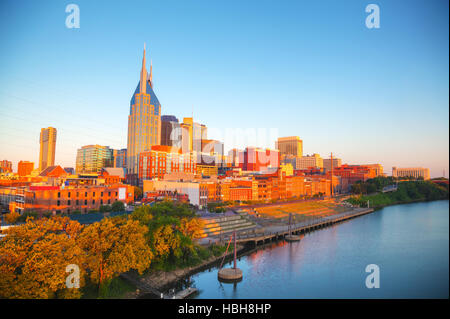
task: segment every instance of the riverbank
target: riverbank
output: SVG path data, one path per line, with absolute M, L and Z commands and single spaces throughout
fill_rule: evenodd
M 143 283 L 143 285 L 148 286 L 157 291 L 164 293 L 171 289 L 175 288 L 179 282 L 194 274 L 215 266 L 219 266 L 223 258 L 223 253 L 219 256 L 213 256 L 194 266 L 178 269 L 171 271 L 164 271 L 160 270 L 156 271 L 152 271 L 148 274 L 140 275 L 134 272 L 130 272 L 126 275 L 133 281 L 139 281 Z M 147 292 L 139 290 L 134 283 L 136 290 L 132 292 L 128 292 L 122 297 L 125 299 L 150 298 L 148 297 L 159 298 L 161 297 L 154 294 L 156 293 Z M 245 245 L 237 245 L 236 254 L 240 256 L 248 250 Z M 234 253 L 232 249 L 225 256 L 224 265 L 232 258 Z M 131 281 L 130 284 L 134 284 Z

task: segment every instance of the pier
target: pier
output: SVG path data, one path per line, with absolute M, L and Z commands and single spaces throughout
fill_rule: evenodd
M 253 242 L 255 246 L 259 244 L 263 244 L 268 241 L 283 239 L 287 236 L 304 234 L 321 228 L 327 227 L 340 222 L 354 218 L 374 212 L 374 209 L 364 208 L 361 209 L 356 209 L 352 211 L 338 214 L 332 216 L 322 217 L 315 220 L 294 224 L 289 227 L 285 226 L 276 226 L 261 233 L 253 232 L 255 233 L 240 234 L 242 235 L 236 234 L 236 242 L 243 243 Z

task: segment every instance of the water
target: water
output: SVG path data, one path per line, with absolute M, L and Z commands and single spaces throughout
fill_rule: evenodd
M 243 272 L 243 281 L 236 284 L 220 283 L 217 279 L 217 268 L 206 270 L 191 277 L 192 286 L 197 287 L 200 292 L 196 298 L 379 298 L 449 298 L 449 201 L 440 201 L 393 206 L 305 235 L 300 242 L 287 243 L 280 241 L 241 258 L 238 262 L 238 266 Z M 365 284 L 366 278 L 369 274 L 364 271 L 368 264 L 377 264 L 380 270 L 380 288 L 367 289 Z M 230 263 L 224 267 L 232 267 Z

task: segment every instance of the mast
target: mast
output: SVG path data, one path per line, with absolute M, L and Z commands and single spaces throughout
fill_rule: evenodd
M 234 267 L 232 268 L 236 269 L 237 268 L 236 263 L 236 231 L 235 229 L 233 233 L 234 241 Z

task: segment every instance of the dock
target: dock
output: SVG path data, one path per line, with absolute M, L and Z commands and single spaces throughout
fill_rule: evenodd
M 187 288 L 174 294 L 170 294 L 164 295 L 164 298 L 162 299 L 185 299 L 190 296 L 197 293 L 198 291 L 198 289 L 193 287 L 188 287 L 190 288 Z
M 239 243 L 245 243 L 252 242 L 256 245 L 265 243 L 267 241 L 282 239 L 289 235 L 298 235 L 313 231 L 322 228 L 327 227 L 340 222 L 354 218 L 371 213 L 375 210 L 371 208 L 366 208 L 364 209 L 357 209 L 353 211 L 320 218 L 313 220 L 292 225 L 290 230 L 290 232 L 286 226 L 273 227 L 276 228 L 262 233 L 254 233 L 237 235 L 236 240 Z

